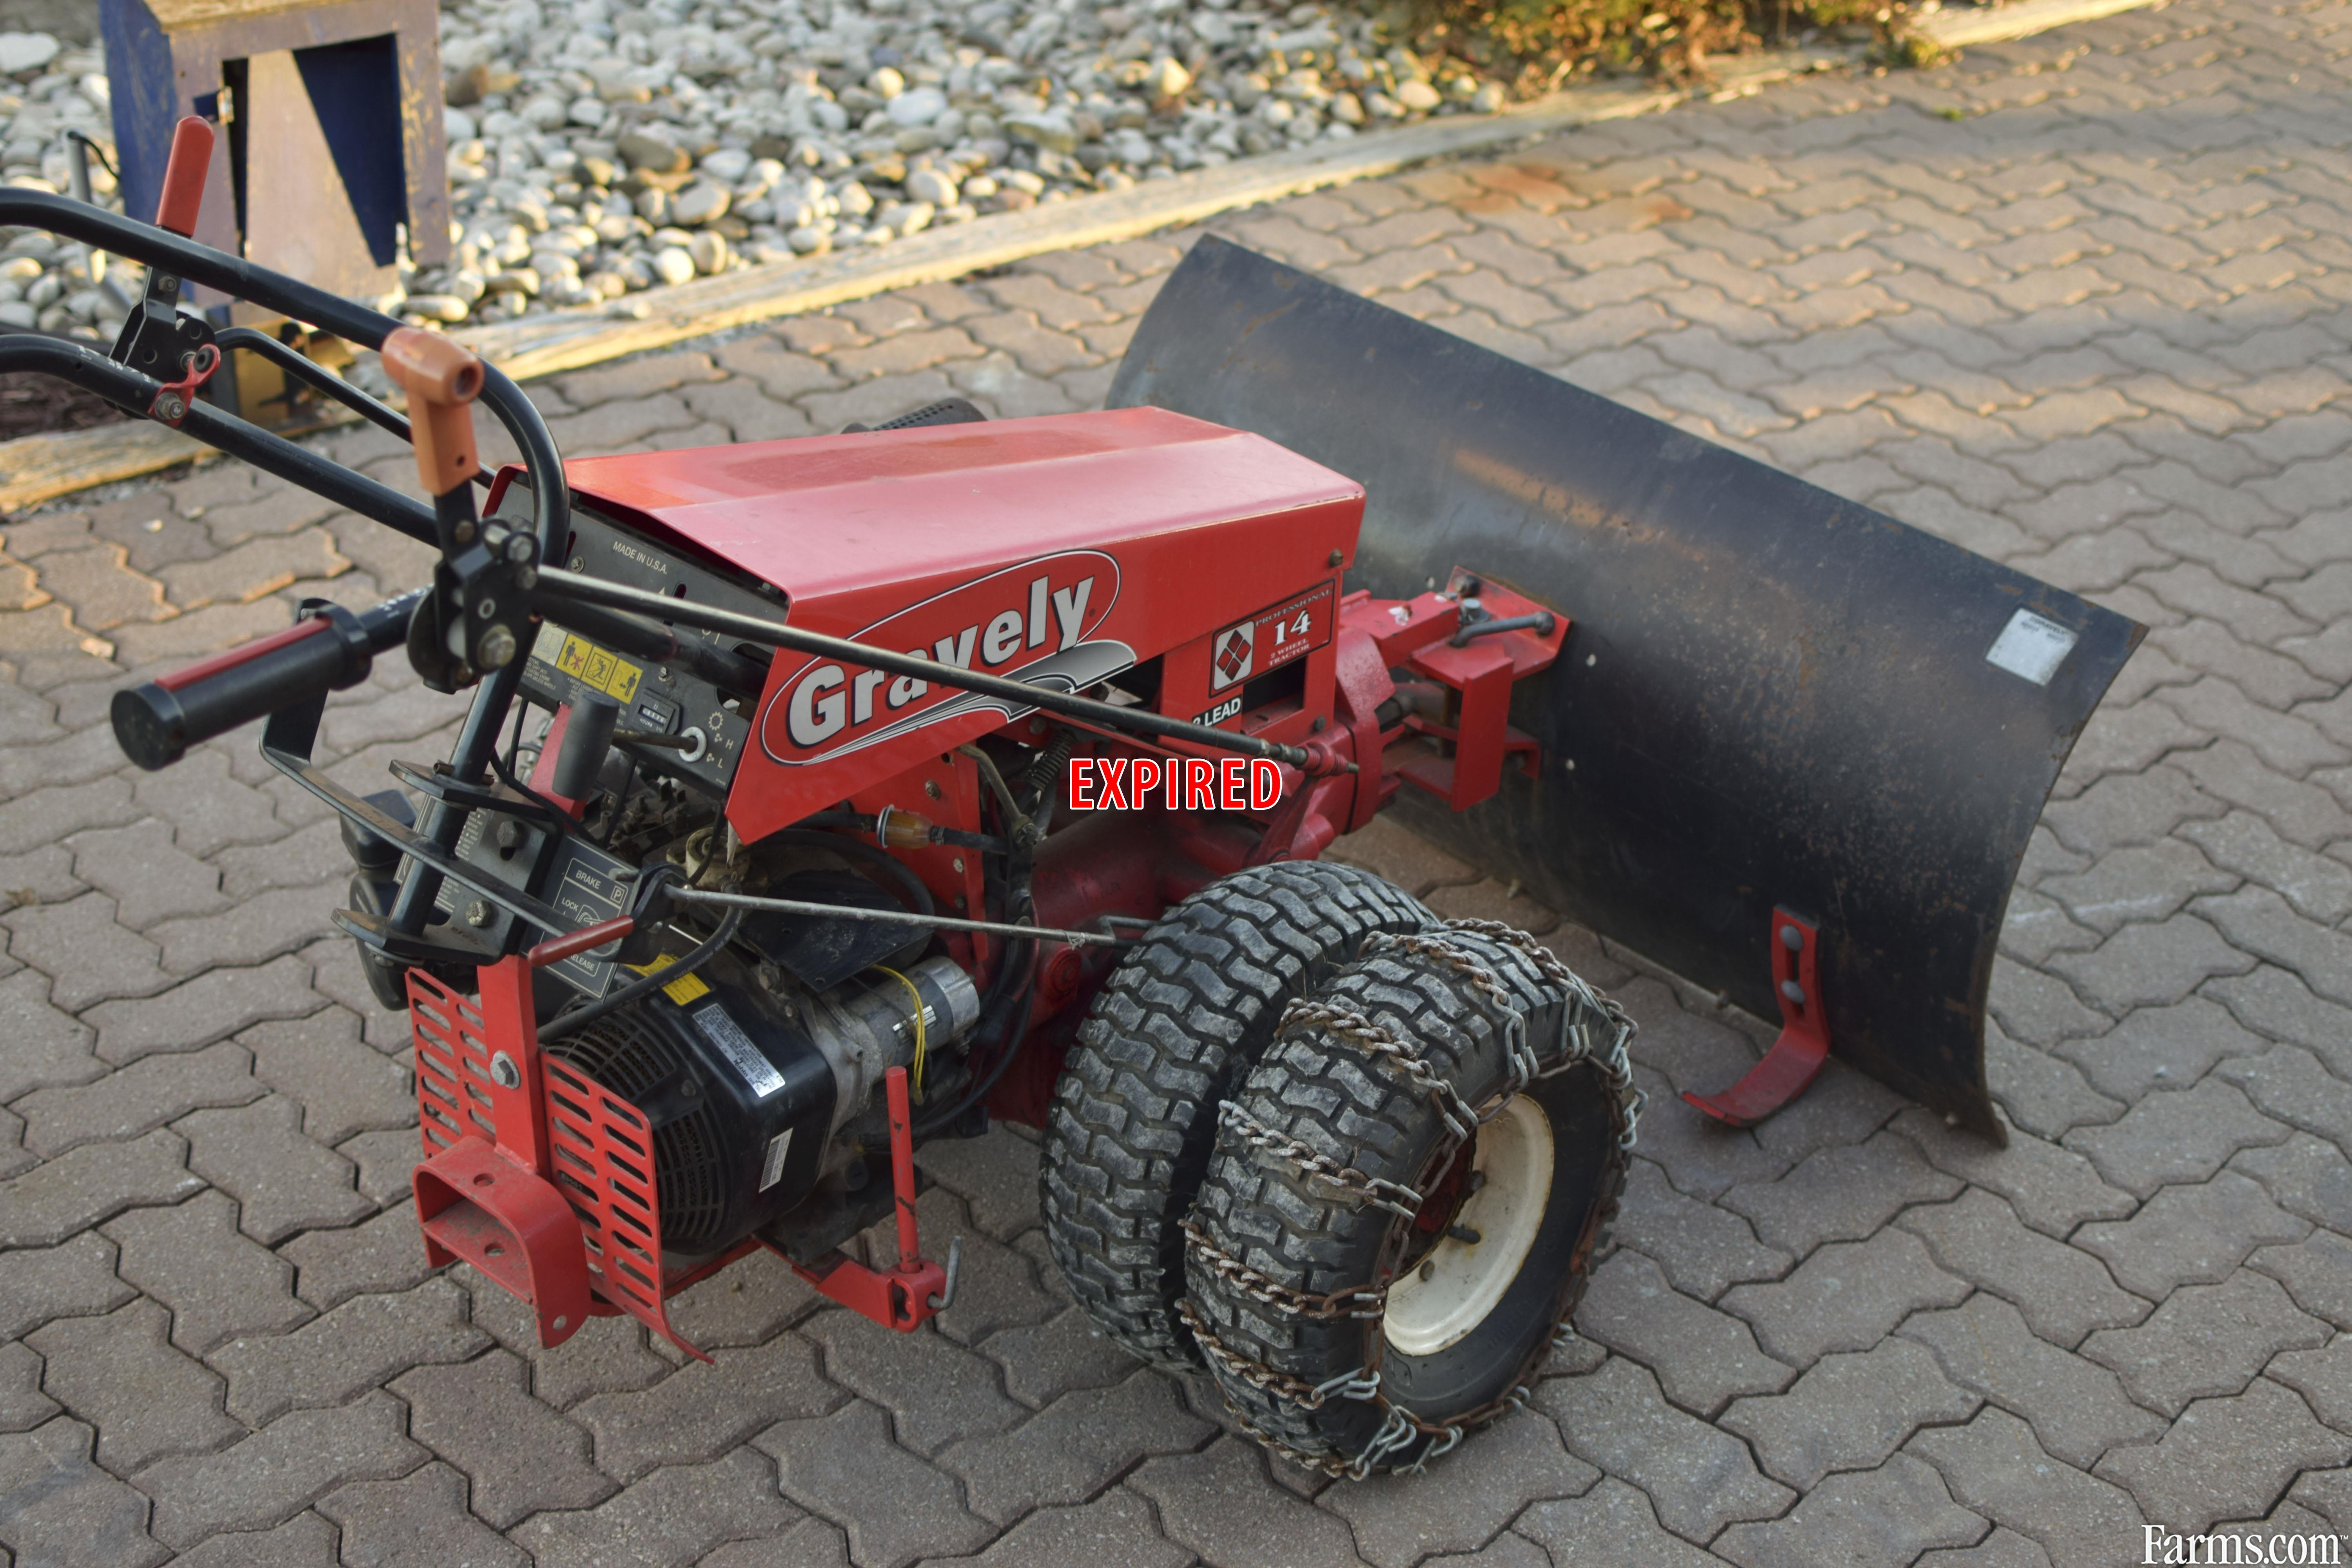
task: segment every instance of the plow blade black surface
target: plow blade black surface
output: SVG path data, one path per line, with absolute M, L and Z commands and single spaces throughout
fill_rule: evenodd
M 1820 922 L 1821 988 L 1833 1055 L 1992 1138 L 2004 1137 L 1984 1086 L 1983 1014 L 2004 908 L 2032 828 L 2073 742 L 2145 627 L 1831 493 L 1237 247 L 1205 237 L 1173 273 L 1144 319 L 1112 385 L 1111 405 L 1153 405 L 1264 435 L 1365 485 L 1369 510 L 1349 586 L 1404 597 L 1442 583 L 1459 563 L 1574 618 L 1560 662 L 1517 693 L 1512 721 L 1541 742 L 1541 778 L 1507 769 L 1502 795 L 1458 816 L 1408 785 L 1398 803 L 1413 826 L 1601 933 L 1768 1019 L 1779 1017 L 1766 949 L 1776 906 Z

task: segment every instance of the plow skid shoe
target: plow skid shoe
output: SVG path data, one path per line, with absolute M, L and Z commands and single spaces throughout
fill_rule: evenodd
M 1109 394 L 1112 407 L 1150 404 L 1265 436 L 1364 485 L 1369 503 L 1348 588 L 1406 597 L 1442 584 L 1457 563 L 1574 619 L 1559 662 L 1517 691 L 1510 721 L 1541 744 L 1538 778 L 1507 770 L 1500 795 L 1459 816 L 1408 789 L 1398 805 L 1413 826 L 1601 933 L 1764 1018 L 1781 1011 L 1769 941 L 1776 907 L 1818 923 L 1818 1008 L 1833 1054 L 1996 1141 L 2005 1137 L 1985 1088 L 1981 1027 L 2003 908 L 2031 832 L 2067 753 L 2144 626 L 1757 462 L 1224 241 L 1202 238 L 1169 279 L 1135 335 Z

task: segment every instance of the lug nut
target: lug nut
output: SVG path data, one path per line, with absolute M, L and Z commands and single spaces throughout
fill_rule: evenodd
M 480 900 L 475 900 L 467 907 L 465 915 L 467 925 L 478 929 L 488 926 L 491 919 L 491 910 L 487 902 Z
M 503 626 L 493 626 L 480 640 L 476 648 L 476 662 L 484 669 L 501 668 L 512 660 L 517 650 L 516 639 L 511 632 Z

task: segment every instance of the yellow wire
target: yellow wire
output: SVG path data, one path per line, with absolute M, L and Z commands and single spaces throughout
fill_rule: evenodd
M 875 964 L 875 968 L 895 979 L 908 991 L 913 1005 L 914 1052 L 910 1075 L 912 1097 L 918 1101 L 921 1100 L 927 1045 L 924 1017 L 926 1008 L 918 988 L 906 975 L 886 965 Z

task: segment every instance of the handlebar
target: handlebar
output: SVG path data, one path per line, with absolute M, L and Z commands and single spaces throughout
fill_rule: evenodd
M 212 657 L 144 684 L 117 692 L 110 705 L 112 726 L 124 753 L 145 771 L 157 771 L 181 759 L 188 746 L 366 679 L 374 654 L 400 646 L 425 590 L 416 590 L 358 613 L 325 603 L 310 605 L 306 616 L 287 630 Z

